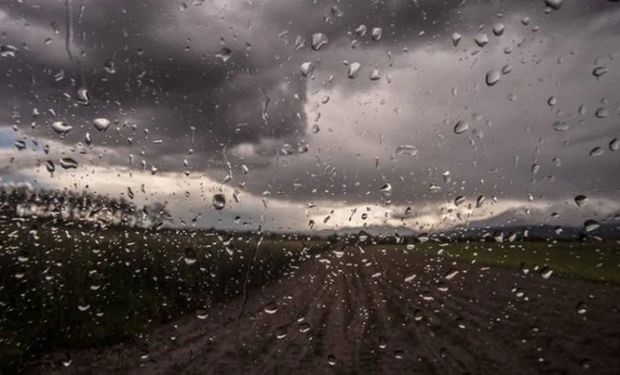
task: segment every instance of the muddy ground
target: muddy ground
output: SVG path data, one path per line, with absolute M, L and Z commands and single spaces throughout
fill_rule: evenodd
M 30 373 L 121 373 L 154 374 L 200 373 L 227 374 L 354 373 L 493 374 L 620 374 L 620 287 L 563 278 L 555 274 L 546 279 L 537 272 L 454 262 L 440 257 L 430 257 L 415 252 L 381 251 L 380 247 L 363 250 L 354 245 L 305 261 L 290 275 L 224 304 L 210 306 L 207 316 L 192 314 L 158 329 L 133 342 L 104 349 L 72 352 L 47 356 L 28 367 Z

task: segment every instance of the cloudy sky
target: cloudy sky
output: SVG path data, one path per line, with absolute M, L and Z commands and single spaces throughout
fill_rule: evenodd
M 83 190 L 120 197 L 132 188 L 135 203 L 166 202 L 178 226 L 195 218 L 196 225 L 232 228 L 262 226 L 271 230 L 314 230 L 364 226 L 431 231 L 459 226 L 529 224 L 580 225 L 587 219 L 613 223 L 620 213 L 620 153 L 617 138 L 620 134 L 620 3 L 607 0 L 521 0 L 517 1 L 355 0 L 174 1 L 136 0 L 4 0 L 0 2 L 0 174 L 3 184 L 26 182 L 37 188 Z M 215 211 L 211 198 L 218 193 L 226 196 L 226 208 Z M 67 157 L 79 162 L 76 169 L 64 169 L 59 161 Z M 103 132 L 93 124 L 96 118 L 111 122 Z M 573 199 L 578 194 L 589 197 L 580 208 Z M 55 164 L 54 173 L 45 168 L 48 160 Z

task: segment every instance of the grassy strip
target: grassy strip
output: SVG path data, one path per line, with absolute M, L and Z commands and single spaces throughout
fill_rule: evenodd
M 451 243 L 444 246 L 434 243 L 415 244 L 415 250 L 426 255 L 435 255 L 441 250 L 445 257 L 464 262 L 470 262 L 474 261 L 479 264 L 490 266 L 499 266 L 514 269 L 526 268 L 532 271 L 538 269 L 548 268 L 561 277 L 598 282 L 604 282 L 620 285 L 620 244 L 613 242 L 559 242 L 553 243 L 535 242 L 502 243 L 488 242 L 474 242 L 470 243 Z

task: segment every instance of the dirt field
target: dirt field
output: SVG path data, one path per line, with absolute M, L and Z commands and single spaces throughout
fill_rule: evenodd
M 50 355 L 28 367 L 28 372 L 173 374 L 182 373 L 249 374 L 322 373 L 535 374 L 620 373 L 620 288 L 616 286 L 565 279 L 553 274 L 548 278 L 541 277 L 544 273 L 453 262 L 444 258 L 425 256 L 415 252 L 381 251 L 381 247 L 360 248 L 349 246 L 340 250 L 322 254 L 304 263 L 291 275 L 249 293 L 246 303 L 242 296 L 224 305 L 211 305 L 206 317 L 202 311 L 155 330 L 137 342 L 104 349 Z

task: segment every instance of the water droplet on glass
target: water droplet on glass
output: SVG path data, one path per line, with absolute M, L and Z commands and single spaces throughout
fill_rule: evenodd
M 586 220 L 584 223 L 584 230 L 589 233 L 590 232 L 597 230 L 600 226 L 600 224 L 595 220 L 589 219 L 591 220 Z
M 463 196 L 457 196 L 454 200 L 454 204 L 457 206 L 465 202 L 466 198 Z
M 197 262 L 197 255 L 195 250 L 194 249 L 190 247 L 186 247 L 184 251 L 184 261 L 187 265 L 191 265 Z
M 461 134 L 465 132 L 469 129 L 469 125 L 467 121 L 459 120 L 454 127 L 453 131 L 454 131 L 455 134 Z
M 327 360 L 329 365 L 331 366 L 335 366 L 336 364 L 336 358 L 333 354 L 329 354 Z
M 555 121 L 552 126 L 555 131 L 562 132 L 566 131 L 570 129 L 570 125 L 564 121 Z
M 53 173 L 55 170 L 55 165 L 53 161 L 49 160 L 47 161 L 46 162 L 46 169 L 49 171 L 47 172 Z
M 609 114 L 607 109 L 603 107 L 599 107 L 595 112 L 595 117 L 600 118 L 604 118 L 608 117 Z
M 462 35 L 459 33 L 458 32 L 454 32 L 451 37 L 452 42 L 454 47 L 457 47 L 462 38 Z
M 328 39 L 326 35 L 322 33 L 314 33 L 312 36 L 311 46 L 313 50 L 317 51 L 322 48 L 322 47 L 328 43 Z
M 545 5 L 555 10 L 559 10 L 561 8 L 563 1 L 564 0 L 545 0 Z
M 548 267 L 543 267 L 540 271 L 540 276 L 544 279 L 548 279 L 552 276 L 553 272 L 553 270 Z
M 15 57 L 16 55 L 17 49 L 15 46 L 11 45 L 0 45 L 0 57 Z
M 378 27 L 376 27 L 372 29 L 371 34 L 373 40 L 378 41 L 381 39 L 382 35 L 382 29 Z
M 580 207 L 584 205 L 587 201 L 587 196 L 583 195 L 579 195 L 575 196 L 574 200 L 577 205 L 578 206 Z
M 404 155 L 415 156 L 418 152 L 416 147 L 412 145 L 401 145 L 396 148 L 396 152 L 395 150 L 396 155 Z
M 480 47 L 483 47 L 489 43 L 489 41 L 488 37 L 486 33 L 479 33 L 481 34 L 477 34 L 474 38 L 475 43 Z
M 361 24 L 355 30 L 355 31 L 359 36 L 363 36 L 365 35 L 367 31 L 367 27 L 365 25 Z
M 51 126 L 54 131 L 59 134 L 65 134 L 69 132 L 72 128 L 72 126 L 67 124 L 67 123 L 60 121 L 54 121 Z
M 589 152 L 589 156 L 594 157 L 598 157 L 603 155 L 605 151 L 604 150 L 603 148 L 599 147 L 595 147 Z
M 349 64 L 348 69 L 347 76 L 349 79 L 353 79 L 357 77 L 361 68 L 361 64 L 357 62 L 353 62 Z
M 205 320 L 208 316 L 208 311 L 205 309 L 197 309 L 196 312 L 196 317 L 200 320 Z
M 113 60 L 107 60 L 104 62 L 103 69 L 104 71 L 109 74 L 114 74 L 116 73 L 115 64 Z
M 501 75 L 499 71 L 495 70 L 491 70 L 486 73 L 485 81 L 486 79 L 486 84 L 489 86 L 494 86 L 500 79 Z
M 608 73 L 608 71 L 607 67 L 603 66 L 597 66 L 593 69 L 592 74 L 597 78 L 599 78 L 607 73 Z
M 214 56 L 219 59 L 223 62 L 226 63 L 232 56 L 232 51 L 231 49 L 226 47 L 222 47 L 219 52 Z
M 67 158 L 63 158 L 60 160 L 60 164 L 63 169 L 74 169 L 78 167 L 78 162 L 72 158 L 68 157 Z
M 309 76 L 312 72 L 314 68 L 313 64 L 310 62 L 305 62 L 301 64 L 301 72 L 304 77 L 305 77 Z
M 449 270 L 444 276 L 445 279 L 447 280 L 451 280 L 458 275 L 459 271 L 457 270 Z
M 77 90 L 78 103 L 85 106 L 89 104 L 89 94 L 87 89 L 85 88 L 81 88 Z
M 26 148 L 26 142 L 23 140 L 17 140 L 14 142 L 14 146 L 20 151 Z
M 587 312 L 587 306 L 582 302 L 581 302 L 577 304 L 576 309 L 577 314 L 582 315 L 586 314 Z
M 278 305 L 274 302 L 269 302 L 264 308 L 264 312 L 271 315 L 276 313 L 278 309 Z
M 379 73 L 378 69 L 373 69 L 370 75 L 370 80 L 375 81 L 380 79 L 381 77 L 380 73 Z
M 507 64 L 502 67 L 502 73 L 503 75 L 507 75 L 507 74 L 511 73 L 513 68 L 512 65 L 508 64 Z
M 493 31 L 494 35 L 499 36 L 500 36 L 504 33 L 505 27 L 506 26 L 502 23 L 496 23 L 493 27 Z
M 213 195 L 212 201 L 213 207 L 217 210 L 221 210 L 225 208 L 226 203 L 225 196 L 222 194 L 218 194 L 220 193 Z
M 109 126 L 111 122 L 107 119 L 105 118 L 97 118 L 93 120 L 93 124 L 98 131 L 105 131 Z
M 610 151 L 616 151 L 620 150 L 620 140 L 617 138 L 615 138 L 610 141 L 609 146 Z

